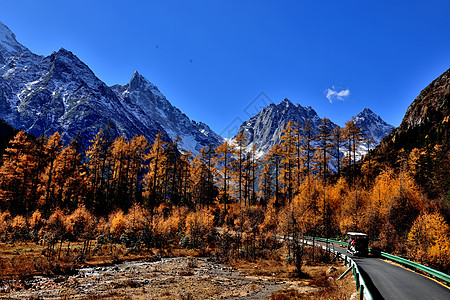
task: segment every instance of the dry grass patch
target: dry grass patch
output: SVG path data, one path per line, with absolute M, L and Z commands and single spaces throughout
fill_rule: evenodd
M 305 266 L 305 271 L 311 278 L 303 281 L 314 289 L 307 292 L 301 292 L 295 289 L 291 289 L 279 291 L 273 294 L 271 298 L 273 300 L 296 299 L 308 299 L 312 300 L 321 299 L 337 299 L 348 300 L 355 292 L 355 286 L 354 279 L 351 273 L 348 273 L 341 281 L 336 279 L 348 268 L 343 266 L 338 263 L 332 264 L 317 264 L 313 266 Z
M 118 299 L 125 300 L 132 299 L 130 296 L 126 295 L 120 295 L 119 293 L 115 292 L 111 292 L 105 295 L 91 295 L 81 298 L 84 300 L 101 300 L 114 299 Z M 67 296 L 66 298 L 62 298 L 65 299 L 71 299 L 71 297 Z
M 0 243 L 0 274 L 3 279 L 25 279 L 37 274 L 48 275 L 52 275 L 66 273 L 70 273 L 74 268 L 73 259 L 68 257 L 62 256 L 59 261 L 50 261 L 43 255 L 45 247 L 38 244 L 21 242 L 13 244 Z
M 302 276 L 298 277 L 295 271 L 295 267 L 287 263 L 283 258 L 288 253 L 284 247 L 276 251 L 269 259 L 258 259 L 253 261 L 241 260 L 235 260 L 229 263 L 231 266 L 251 276 L 261 276 L 273 278 L 279 281 L 284 281 L 293 283 L 292 287 L 274 293 L 271 298 L 276 300 L 283 299 L 349 299 L 355 291 L 354 279 L 350 272 L 341 280 L 336 280 L 347 268 L 339 262 L 327 263 L 315 262 L 311 262 L 310 257 L 307 257 L 309 263 L 302 265 Z M 301 287 L 311 287 L 304 289 Z
M 230 262 L 230 266 L 234 267 L 247 274 L 257 276 L 269 276 L 277 278 L 291 278 L 294 271 L 294 266 L 288 264 L 284 261 L 279 259 L 258 259 L 254 261 L 240 260 L 235 260 Z
M 282 248 L 275 250 L 271 256 L 267 258 L 261 258 L 253 260 L 236 259 L 229 262 L 231 267 L 237 268 L 241 271 L 254 276 L 268 276 L 276 278 L 284 279 L 289 278 L 295 278 L 295 267 L 287 263 L 283 257 L 286 257 L 287 251 L 286 247 L 282 247 Z
M 161 252 L 156 249 L 143 250 L 137 254 L 129 252 L 125 246 L 121 244 L 113 244 L 99 245 L 95 241 L 91 241 L 91 248 L 87 255 L 81 255 L 83 246 L 83 242 L 64 242 L 57 247 L 57 253 L 53 255 L 51 260 L 46 256 L 48 247 L 31 242 L 0 243 L 0 275 L 2 279 L 25 279 L 32 276 L 39 275 L 53 276 L 54 275 L 71 274 L 75 269 L 85 266 L 97 266 L 115 264 L 127 260 L 145 260 L 152 259 L 158 251 L 163 256 L 168 256 L 172 253 Z
M 330 299 L 348 299 L 356 291 L 351 274 L 347 275 L 343 281 L 336 281 L 337 277 L 347 269 L 339 264 L 309 263 L 301 268 L 304 276 L 298 277 L 293 266 L 285 260 L 287 252 L 285 247 L 275 250 L 269 257 L 252 260 L 235 259 L 227 266 L 214 261 L 194 258 L 200 255 L 200 251 L 181 248 L 176 245 L 163 249 L 143 249 L 138 253 L 129 251 L 123 244 L 98 244 L 92 240 L 92 247 L 88 255 L 79 260 L 77 256 L 83 246 L 82 242 L 69 244 L 65 242 L 58 247 L 58 254 L 52 257 L 58 261 L 51 263 L 43 253 L 46 247 L 32 243 L 0 244 L 0 274 L 4 280 L 13 279 L 26 279 L 38 275 L 68 274 L 77 268 L 85 266 L 93 267 L 134 260 L 153 261 L 155 257 L 192 257 L 181 259 L 169 260 L 163 263 L 156 263 L 145 269 L 140 269 L 140 277 L 127 276 L 113 273 L 101 279 L 112 291 L 102 291 L 98 296 L 88 296 L 84 299 L 127 299 L 132 295 L 133 299 L 147 299 L 151 298 L 164 299 L 191 299 L 192 296 L 205 298 L 236 297 L 243 297 L 263 291 L 260 295 L 266 298 L 272 295 L 272 299 Z M 11 280 L 10 290 L 26 293 L 29 288 L 20 284 L 28 280 Z M 65 282 L 59 282 L 57 276 L 49 280 L 63 289 Z M 335 268 L 334 273 L 327 272 L 331 265 Z M 141 282 L 137 278 L 145 278 L 148 282 Z M 83 281 L 90 282 L 90 278 L 82 278 Z M 280 288 L 285 290 L 276 292 Z
M 289 289 L 287 290 L 279 291 L 274 293 L 271 297 L 270 299 L 273 300 L 289 300 L 304 299 L 303 294 L 298 291 L 299 290 L 293 289 Z

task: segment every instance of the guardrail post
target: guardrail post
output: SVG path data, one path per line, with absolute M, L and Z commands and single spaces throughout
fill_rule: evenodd
M 364 298 L 364 286 L 362 285 L 360 286 L 359 295 L 359 300 L 363 300 Z
M 336 280 L 340 280 L 341 279 L 350 271 L 351 267 L 350 267 Z
M 356 286 L 356 290 L 359 290 L 359 285 L 360 287 L 359 282 L 359 274 L 355 272 L 355 278 Z

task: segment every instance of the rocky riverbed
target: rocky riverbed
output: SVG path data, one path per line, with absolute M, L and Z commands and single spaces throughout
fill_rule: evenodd
M 181 258 L 165 258 L 155 262 L 135 261 L 109 266 L 79 269 L 76 275 L 55 276 L 51 278 L 36 276 L 28 280 L 2 282 L 0 289 L 0 299 L 106 299 L 110 298 L 137 299 L 267 299 L 275 292 L 284 289 L 294 289 L 304 292 L 315 289 L 313 287 L 305 286 L 300 282 L 292 281 L 285 281 L 269 276 L 250 276 L 240 272 L 236 269 L 204 258 Z

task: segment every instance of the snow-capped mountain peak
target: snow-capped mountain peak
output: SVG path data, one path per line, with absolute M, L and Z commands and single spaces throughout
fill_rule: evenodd
M 285 106 L 286 108 L 290 106 L 295 106 L 288 98 L 284 98 L 278 106 Z
M 136 70 L 133 74 L 131 79 L 129 83 L 129 87 L 128 89 L 130 92 L 138 90 L 141 90 L 157 88 L 149 81 Z
M 364 133 L 366 137 L 369 137 L 373 139 L 375 144 L 379 143 L 383 137 L 390 133 L 395 127 L 387 123 L 378 115 L 368 108 L 364 108 L 354 119 L 357 125 L 361 128 Z
M 180 147 L 194 153 L 198 153 L 202 147 L 211 145 L 216 146 L 222 142 L 222 138 L 213 132 L 209 127 L 202 123 L 197 123 L 192 121 L 176 107 L 172 105 L 160 91 L 157 87 L 136 71 L 135 71 L 129 83 L 125 85 L 116 85 L 111 88 L 122 101 L 127 110 L 133 113 L 134 116 L 145 123 L 154 122 L 160 124 L 171 139 L 181 138 Z
M 299 124 L 302 128 L 308 119 L 311 123 L 312 127 L 317 127 L 320 125 L 321 119 L 311 107 L 305 108 L 299 104 L 294 105 L 287 97 L 278 104 L 271 103 L 270 105 L 264 108 L 256 115 L 252 117 L 247 121 L 243 123 L 239 129 L 239 133 L 243 132 L 246 142 L 246 149 L 249 150 L 255 145 L 257 149 L 257 157 L 261 156 L 276 144 L 280 144 L 283 131 L 289 121 L 292 121 Z M 333 127 L 336 125 L 332 123 Z M 235 137 L 231 140 L 233 141 Z
M 307 120 L 315 133 L 322 124 L 322 120 L 313 108 L 309 106 L 302 107 L 299 103 L 294 104 L 288 99 L 284 99 L 278 104 L 273 103 L 262 109 L 259 113 L 243 123 L 239 129 L 239 133 L 243 133 L 246 140 L 246 150 L 250 150 L 255 145 L 257 149 L 257 156 L 261 156 L 276 144 L 280 144 L 283 131 L 289 121 L 293 121 L 294 123 L 298 123 L 301 129 L 306 124 Z M 354 119 L 365 135 L 373 139 L 372 146 L 379 143 L 381 139 L 389 133 L 394 127 L 386 123 L 377 115 L 367 108 L 361 111 Z M 361 148 L 361 154 L 368 150 L 364 147 Z M 331 122 L 330 128 L 337 126 Z M 234 141 L 236 136 L 230 140 Z

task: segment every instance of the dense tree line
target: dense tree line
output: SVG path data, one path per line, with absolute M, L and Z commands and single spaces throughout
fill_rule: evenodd
M 179 140 L 164 142 L 159 134 L 151 144 L 142 135 L 128 140 L 123 137 L 111 138 L 107 132 L 100 131 L 87 145 L 81 145 L 75 140 L 64 147 L 59 133 L 33 140 L 21 130 L 16 134 L 4 151 L 0 168 L 0 235 L 3 240 L 32 239 L 46 239 L 51 254 L 57 242 L 69 239 L 83 239 L 88 244 L 91 239 L 121 241 L 131 247 L 163 247 L 168 240 L 174 239 L 189 247 L 204 247 L 214 235 L 213 228 L 219 226 L 239 231 L 242 235 L 237 243 L 228 243 L 231 238 L 224 235 L 220 244 L 226 252 L 242 252 L 253 257 L 274 247 L 273 233 L 295 236 L 305 235 L 335 237 L 352 230 L 367 232 L 374 240 L 373 245 L 387 251 L 398 252 L 440 268 L 450 267 L 450 234 L 448 226 L 449 211 L 445 196 L 429 200 L 417 185 L 424 176 L 431 176 L 427 168 L 449 159 L 449 152 L 428 152 L 424 149 L 415 149 L 402 155 L 403 160 L 394 164 L 402 167 L 397 169 L 361 158 L 360 148 L 364 144 L 369 151 L 371 142 L 351 120 L 343 127 L 332 128 L 328 119 L 323 119 L 320 128 L 312 128 L 308 120 L 304 126 L 289 122 L 283 132 L 281 144 L 275 146 L 263 157 L 256 157 L 256 149 L 247 149 L 244 134 L 238 135 L 233 145 L 228 140 L 215 149 L 211 147 L 204 148 L 195 156 L 179 147 Z M 301 259 L 301 245 L 293 243 L 289 248 L 294 261 Z

